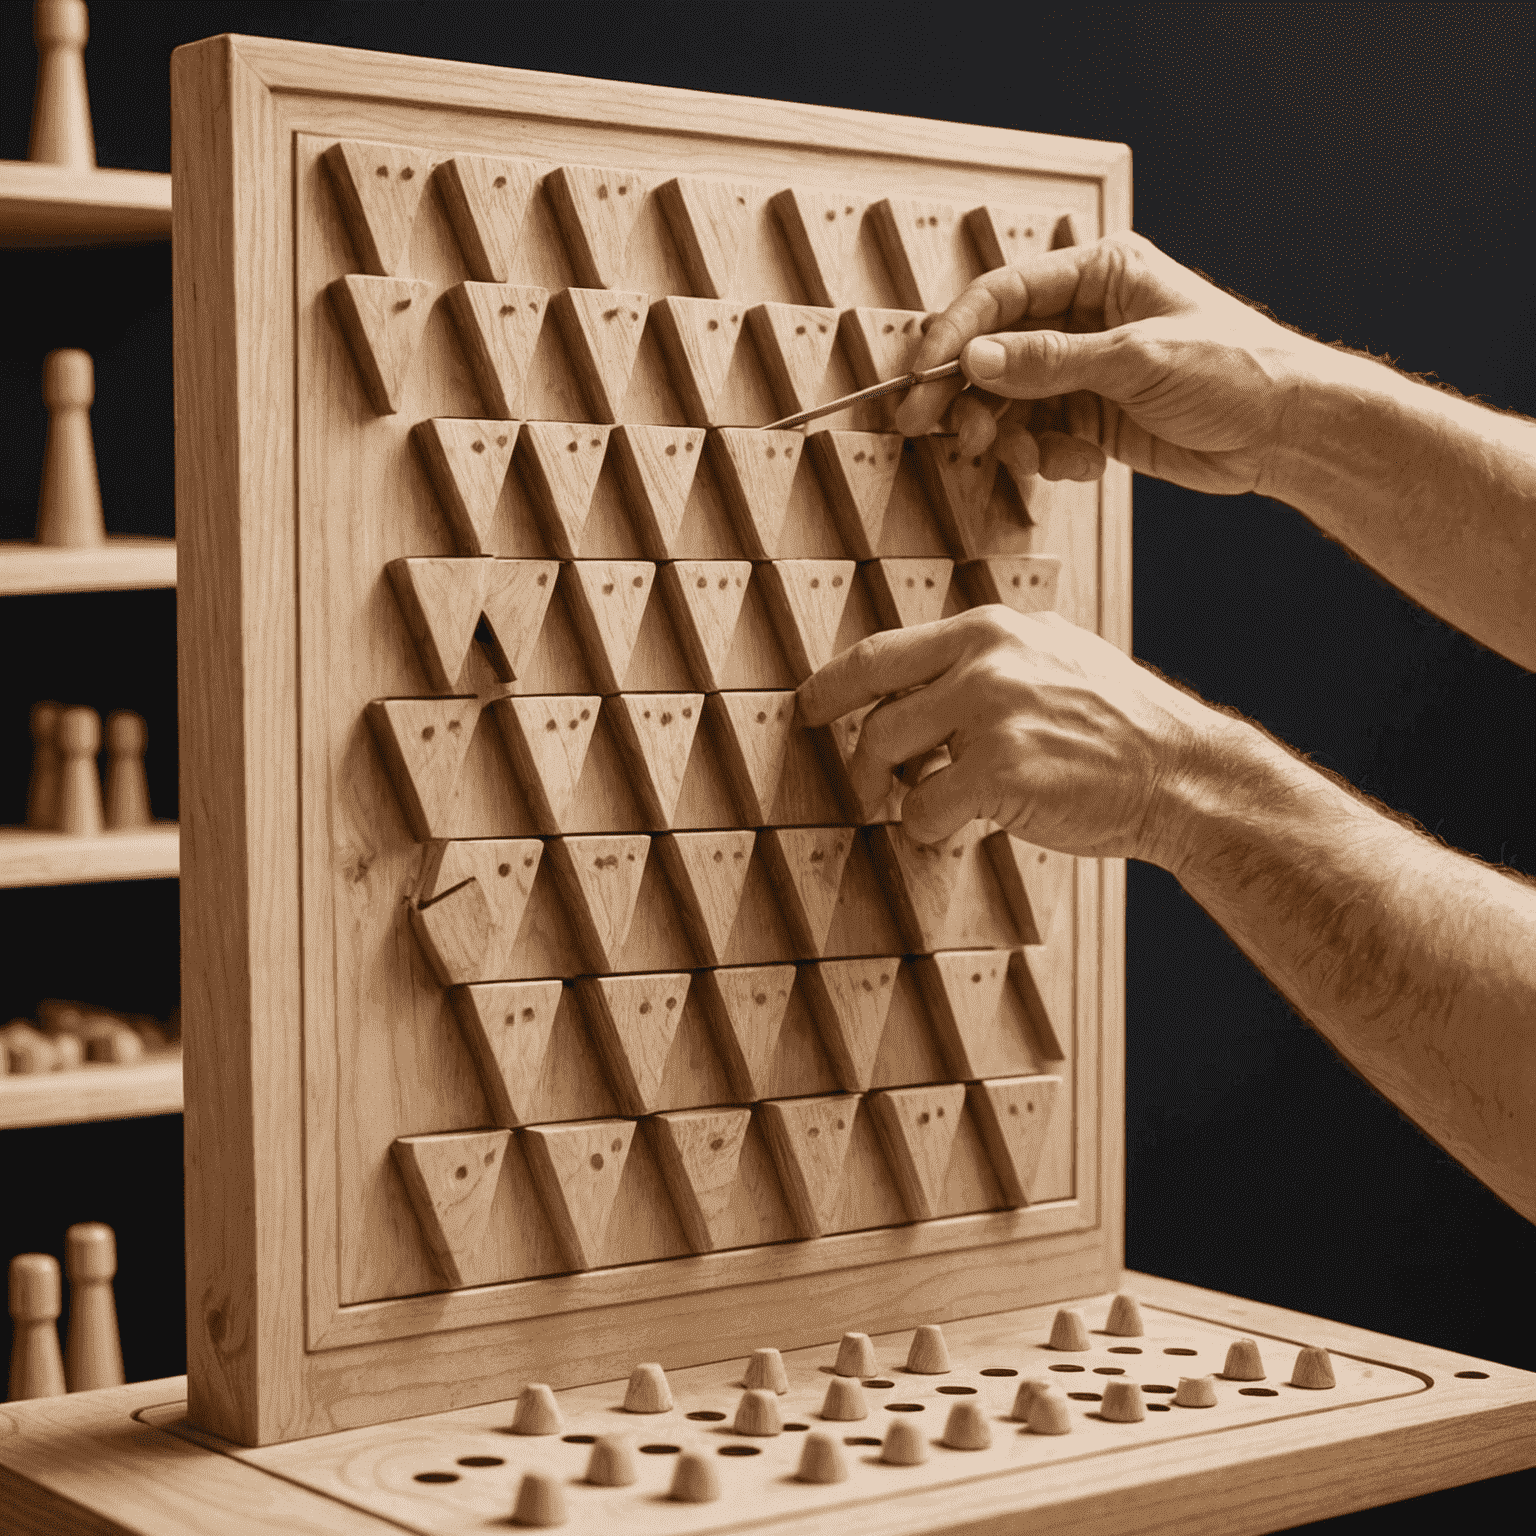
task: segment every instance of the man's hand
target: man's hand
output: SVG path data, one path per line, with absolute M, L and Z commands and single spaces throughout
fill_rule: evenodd
M 1033 844 L 1083 856 L 1133 856 L 1164 863 L 1175 856 L 1170 792 L 1203 723 L 1224 723 L 1224 717 L 1137 664 L 1107 642 L 1053 614 L 1026 616 L 991 605 L 912 629 L 879 632 L 844 652 L 800 686 L 799 708 L 806 723 L 820 726 L 884 697 L 865 720 L 848 770 L 865 805 L 876 805 L 890 792 L 892 772 L 947 744 L 952 764 L 929 774 L 907 792 L 902 808 L 903 824 L 919 842 L 937 842 L 974 818 L 990 819 Z
M 1016 475 L 1089 481 L 1103 474 L 1106 454 L 1141 472 L 1206 492 L 1233 494 L 1261 489 L 1295 379 L 1328 364 L 1329 349 L 1286 329 L 1182 267 L 1139 236 L 1126 234 L 1063 250 L 977 278 L 929 327 L 911 366 L 919 370 L 959 357 L 974 391 L 958 397 L 959 379 L 911 390 L 897 414 L 897 429 L 910 437 L 931 431 L 953 400 L 952 422 L 964 453 L 977 453 L 996 440 L 998 454 Z

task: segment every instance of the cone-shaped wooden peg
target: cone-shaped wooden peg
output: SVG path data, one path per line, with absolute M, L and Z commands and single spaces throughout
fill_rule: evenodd
M 1091 1347 L 1085 1320 L 1081 1310 L 1070 1308 L 1062 1308 L 1057 1311 L 1054 1319 L 1048 1346 L 1059 1351 L 1086 1351 Z
M 1124 1337 L 1141 1337 L 1145 1331 L 1138 1298 L 1127 1293 L 1118 1293 L 1113 1300 L 1103 1329 L 1107 1334 Z
M 27 1399 L 62 1395 L 67 1391 L 56 1323 L 63 1303 L 59 1264 L 51 1255 L 33 1253 L 14 1256 L 9 1265 L 9 1309 L 13 1324 L 8 1399 L 13 1402 Z
M 928 1460 L 928 1448 L 926 1440 L 918 1425 L 907 1417 L 893 1419 L 882 1442 L 881 1461 L 893 1465 L 920 1465 Z
M 844 1422 L 863 1420 L 868 1416 L 868 1408 L 862 1386 L 858 1380 L 835 1375 L 828 1385 L 820 1415 L 825 1420 Z
M 879 1368 L 872 1343 L 868 1334 L 857 1332 L 847 1332 L 842 1338 L 834 1368 L 837 1376 L 868 1378 L 879 1375 Z
M 1100 1411 L 1101 1418 L 1113 1422 L 1138 1422 L 1144 1420 L 1146 1416 L 1144 1397 L 1138 1384 L 1125 1379 L 1109 1380 L 1105 1385 Z
M 906 1364 L 906 1371 L 923 1374 L 943 1374 L 952 1370 L 949 1354 L 942 1330 L 938 1325 L 922 1325 L 915 1331 Z
M 144 718 L 133 711 L 116 711 L 108 716 L 105 733 L 108 759 L 105 802 L 105 822 L 109 829 L 124 829 L 149 826 L 152 820 L 145 766 L 147 732 Z
M 635 1366 L 629 1379 L 623 1406 L 626 1412 L 652 1414 L 669 1411 L 674 1406 L 669 1384 L 662 1367 L 656 1363 L 645 1363 Z
M 101 784 L 95 760 L 101 745 L 101 722 L 98 714 L 89 708 L 71 708 L 62 712 L 56 737 L 61 759 L 57 830 L 76 835 L 97 835 L 103 830 L 103 810 Z
M 1051 1390 L 1053 1384 L 1039 1377 L 1021 1381 L 1016 1393 L 1010 1416 L 1016 1422 L 1028 1423 L 1030 1405 L 1038 1392 Z
M 754 1351 L 747 1364 L 743 1383 L 745 1387 L 766 1389 L 780 1395 L 787 1393 L 789 1387 L 787 1375 L 780 1351 L 775 1348 L 759 1348 Z
M 1215 1407 L 1217 1403 L 1214 1375 L 1207 1374 L 1199 1377 L 1180 1377 L 1177 1389 L 1172 1401 L 1176 1406 L 1195 1408 Z
M 1261 1381 L 1265 1376 L 1264 1366 L 1257 1343 L 1252 1339 L 1239 1339 L 1230 1346 L 1221 1375 L 1227 1380 Z
M 1063 1392 L 1052 1385 L 1037 1385 L 1028 1405 L 1027 1416 L 1028 1429 L 1033 1433 L 1055 1435 L 1066 1434 L 1072 1430 L 1069 1404 Z
M 118 1265 L 114 1230 L 100 1221 L 73 1224 L 66 1232 L 66 1269 L 70 1284 L 70 1321 L 65 1354 L 67 1382 L 71 1393 L 124 1384 L 124 1372 L 112 1283 Z
M 718 1474 L 712 1461 L 705 1456 L 695 1453 L 683 1453 L 677 1460 L 668 1496 L 672 1501 L 692 1503 L 706 1503 L 719 1499 L 721 1489 Z
M 63 165 L 75 170 L 92 170 L 96 162 L 83 53 L 89 30 L 87 7 L 83 0 L 35 0 L 33 29 L 38 55 L 38 66 L 29 149 L 31 161 Z
M 512 1516 L 513 1524 L 524 1527 L 549 1528 L 564 1524 L 568 1518 L 563 1487 L 557 1478 L 546 1473 L 527 1472 L 520 1482 Z
M 41 480 L 36 537 L 40 544 L 62 547 L 100 546 L 106 538 L 89 412 L 94 399 L 94 370 L 91 356 L 80 349 L 59 349 L 46 355 L 41 390 L 50 415 Z
M 1321 1389 L 1332 1388 L 1337 1385 L 1328 1351 L 1319 1347 L 1303 1347 L 1299 1352 L 1291 1374 L 1290 1385 L 1310 1389 Z
M 735 1434 L 759 1436 L 776 1436 L 782 1432 L 782 1421 L 775 1392 L 762 1388 L 753 1388 L 745 1391 L 739 1402 L 733 1424 Z
M 954 1404 L 948 1416 L 942 1438 L 944 1446 L 960 1450 L 984 1450 L 992 1446 L 992 1434 L 985 1415 L 975 1400 L 966 1399 Z
M 813 1431 L 806 1436 L 795 1476 L 799 1482 L 814 1484 L 831 1484 L 847 1480 L 849 1472 L 842 1448 L 835 1437 L 820 1431 Z
M 521 1435 L 548 1435 L 558 1433 L 565 1425 L 551 1386 L 535 1383 L 527 1385 L 518 1398 L 511 1432 Z
M 638 1480 L 638 1472 L 632 1447 L 626 1437 L 621 1435 L 602 1435 L 594 1443 L 585 1475 L 586 1482 L 594 1486 L 615 1487 L 630 1486 Z

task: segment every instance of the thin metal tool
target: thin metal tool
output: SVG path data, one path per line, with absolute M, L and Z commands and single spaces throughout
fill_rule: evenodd
M 817 418 L 843 410 L 853 405 L 916 386 L 956 376 L 961 373 L 961 365 L 958 359 L 929 369 L 910 373 L 863 389 L 830 402 L 770 424 L 761 430 L 783 430 L 801 426 Z

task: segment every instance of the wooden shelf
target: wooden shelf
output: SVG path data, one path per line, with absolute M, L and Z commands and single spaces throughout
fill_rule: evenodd
M 130 1065 L 94 1064 L 65 1071 L 0 1077 L 0 1129 L 46 1126 L 179 1113 L 183 1106 L 182 1066 L 180 1049 Z
M 106 169 L 79 171 L 60 166 L 22 161 L 0 161 L 0 248 L 110 245 L 169 240 L 171 231 L 171 181 L 170 174 Z
M 174 539 L 112 536 L 104 545 L 84 548 L 63 548 L 41 545 L 31 541 L 0 541 L 0 595 L 13 594 L 142 589 L 174 587 L 176 583 L 176 549 Z
M 77 836 L 18 827 L 0 827 L 0 888 L 175 877 L 179 875 L 179 829 L 176 823 L 162 822 L 147 828 L 104 832 L 95 836 Z

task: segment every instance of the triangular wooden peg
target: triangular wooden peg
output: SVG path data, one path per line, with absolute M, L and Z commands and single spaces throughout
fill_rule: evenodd
M 780 895 L 786 920 L 801 959 L 821 957 L 836 909 L 843 874 L 852 845 L 852 832 L 847 827 L 766 828 L 761 839 L 770 874 Z
M 749 561 L 680 561 L 659 567 L 659 579 L 695 683 L 708 693 L 720 690 L 722 671 L 730 652 L 752 569 Z
M 710 434 L 718 480 L 746 554 L 753 559 L 771 559 L 777 555 L 788 502 L 805 440 L 800 432 L 737 428 L 717 428 Z
M 393 277 L 402 266 L 431 164 L 426 154 L 420 149 L 390 144 L 340 140 L 321 155 L 330 175 L 355 252 L 364 272 L 377 276 Z
M 456 988 L 450 995 L 463 1032 L 478 1065 L 486 1097 L 497 1123 L 509 1127 L 521 1124 L 537 1101 L 538 1091 L 563 990 L 560 979 L 490 983 Z
M 698 466 L 703 455 L 704 439 L 702 429 L 649 425 L 620 425 L 613 429 L 612 445 L 617 473 L 633 512 L 636 529 L 647 552 L 658 560 L 671 560 Z
M 371 701 L 366 712 L 414 837 L 421 842 L 438 836 L 455 796 L 459 775 L 473 735 L 480 705 L 473 696 L 429 699 L 388 699 Z
M 678 177 L 659 186 L 657 195 L 695 295 L 706 298 L 721 299 L 731 291 L 740 261 L 750 239 L 752 211 L 747 187 L 696 177 Z
M 478 1252 L 484 1242 L 510 1134 L 506 1129 L 399 1137 L 391 1148 L 427 1243 L 449 1285 L 456 1288 L 487 1283 L 502 1277 L 485 1268 L 487 1258 Z
M 604 460 L 612 427 L 579 423 L 525 422 L 520 432 L 518 462 L 539 514 L 549 550 L 562 559 L 575 559 L 578 555 L 595 488 Z
M 795 724 L 796 698 L 792 691 L 711 693 L 708 698 L 715 740 L 742 818 L 756 827 L 770 820 L 790 733 Z
M 510 696 L 496 700 L 492 707 L 516 776 L 539 833 L 558 834 L 571 830 L 567 823 L 601 705 L 598 696 Z
M 424 956 L 438 982 L 445 987 L 480 980 L 496 972 L 488 962 L 495 917 L 480 881 L 471 877 L 426 906 L 413 906 L 408 909 L 410 923 Z
M 968 559 L 976 555 L 981 518 L 991 497 L 997 471 L 997 460 L 993 450 L 971 455 L 961 455 L 956 438 L 941 434 L 911 439 L 919 473 L 943 535 L 955 556 Z
M 808 188 L 789 188 L 772 197 L 771 204 L 780 221 L 807 294 L 815 305 L 841 308 L 848 303 L 853 294 L 852 271 L 866 201 L 861 198 Z
M 661 1105 L 659 1095 L 669 1053 L 680 1023 L 692 976 L 688 972 L 675 973 L 592 977 L 577 981 L 577 990 L 620 1106 L 625 1113 L 637 1115 L 652 1113 Z
M 849 596 L 855 565 L 853 561 L 807 560 L 777 560 L 759 568 L 765 597 L 775 622 L 786 657 L 797 681 L 803 681 L 827 663 L 835 652 L 839 625 Z
M 947 951 L 920 958 L 914 966 L 946 1059 L 958 1076 L 975 1079 L 996 1038 L 1000 1005 L 1009 974 L 1010 957 L 1007 950 Z
M 496 559 L 487 563 L 482 611 L 485 626 L 479 635 L 495 676 L 502 682 L 514 681 L 526 674 L 560 570 L 557 562 L 549 560 Z
M 923 340 L 923 311 L 867 308 L 854 308 L 843 313 L 840 324 L 844 348 L 858 386 L 862 388 L 889 380 L 910 371 L 913 358 Z
M 385 568 L 431 687 L 448 693 L 455 687 L 463 668 L 480 619 L 488 561 L 482 559 L 408 558 L 392 559 Z
M 415 424 L 411 434 L 425 462 L 458 547 L 466 555 L 486 554 L 492 523 L 519 431 L 517 422 L 452 418 L 432 418 Z
M 730 370 L 745 311 L 739 303 L 671 296 L 654 304 L 650 312 L 669 365 L 673 381 L 688 420 L 697 427 L 716 424 L 716 405 Z
M 965 1084 L 956 1083 L 887 1090 L 871 1095 L 869 1102 L 897 1186 L 911 1220 L 930 1220 L 942 1213 L 945 1178 L 967 1095 Z
M 925 312 L 943 309 L 954 296 L 952 275 L 958 218 L 953 206 L 906 199 L 885 199 L 872 205 L 870 212 L 899 298 L 907 308 Z
M 700 971 L 695 978 L 714 1028 L 716 1042 L 736 1095 L 746 1101 L 757 1101 L 765 1096 L 785 1014 L 796 979 L 796 967 L 783 965 L 724 968 Z
M 647 187 L 634 172 L 583 166 L 561 166 L 548 174 L 543 184 L 553 206 L 578 281 L 587 288 L 613 288 L 622 279 L 628 240 L 643 203 Z
M 870 848 L 899 926 L 911 952 L 930 952 L 941 947 L 947 918 L 964 863 L 968 845 L 979 840 L 987 824 L 976 820 L 937 844 L 918 844 L 898 822 L 872 827 Z
M 881 538 L 886 511 L 900 464 L 904 439 L 892 434 L 823 430 L 808 433 L 806 440 L 846 546 L 860 560 L 875 558 L 880 552 Z
M 989 834 L 982 842 L 991 866 L 1020 934 L 1020 943 L 1031 946 L 1043 943 L 1042 922 L 1049 920 L 1046 912 L 1036 913 L 1030 886 L 1043 886 L 1046 882 L 1039 878 L 1051 861 L 1048 853 L 1016 838 L 1003 829 Z
M 748 1107 L 663 1113 L 649 1119 L 652 1143 L 684 1232 L 694 1252 L 711 1252 L 724 1243 L 729 1229 L 725 1218 L 734 1190 L 741 1151 L 751 1119 Z
M 944 558 L 891 558 L 874 560 L 864 567 L 866 580 L 882 623 L 891 628 L 910 627 L 934 621 L 941 617 L 951 578 L 954 563 Z
M 447 290 L 446 300 L 484 406 L 493 416 L 514 420 L 524 416 L 524 380 L 550 303 L 547 289 L 482 282 L 463 282 Z
M 377 415 L 393 415 L 399 410 L 402 386 L 421 340 L 430 310 L 434 285 L 428 281 L 348 274 L 333 281 L 327 289 L 338 321 L 352 351 L 367 398 Z
M 525 1128 L 518 1134 L 552 1228 L 572 1269 L 589 1270 L 597 1266 L 635 1132 L 635 1121 L 614 1119 Z
M 1015 265 L 1022 259 L 1042 255 L 1055 248 L 1076 243 L 1070 219 L 1059 209 L 1043 208 L 982 206 L 967 212 L 965 219 L 984 269 L 989 271 L 1007 265 Z
M 704 964 L 715 966 L 722 964 L 743 894 L 756 835 L 752 830 L 712 830 L 668 834 L 655 840 L 675 893 L 694 949 Z
M 787 414 L 803 411 L 821 403 L 826 391 L 826 376 L 837 337 L 838 317 L 836 310 L 766 302 L 749 309 L 746 315 L 778 406 Z
M 761 1106 L 762 1122 L 779 1172 L 786 1199 L 802 1236 L 808 1239 L 831 1232 L 841 1192 L 843 1174 L 860 1099 L 852 1095 L 839 1096 L 767 1101 Z
M 556 294 L 550 306 L 563 335 L 572 369 L 596 422 L 616 423 L 629 384 L 646 319 L 648 300 L 644 294 L 611 291 L 599 288 L 566 288 Z
M 410 914 L 411 925 L 439 981 L 446 986 L 496 980 L 511 974 L 516 961 L 519 932 L 544 849 L 537 839 L 454 839 L 429 843 Z
M 1045 1146 L 1052 1116 L 1061 1095 L 1062 1079 L 1054 1076 L 1026 1076 L 975 1082 L 970 1087 L 970 1102 L 1007 1206 L 1017 1208 L 1028 1204 L 1028 1191 Z
M 647 822 L 658 831 L 669 827 L 685 775 L 693 742 L 702 713 L 704 698 L 703 693 L 669 694 L 622 693 L 609 700 L 606 716 L 630 762 L 633 788 Z
M 615 970 L 631 924 L 650 847 L 650 837 L 643 835 L 556 837 L 546 845 L 573 927 L 594 971 L 609 972 Z
M 628 668 L 655 575 L 655 566 L 648 562 L 573 561 L 567 568 L 569 575 L 565 588 L 570 614 L 586 653 L 587 661 L 601 694 L 619 693 Z
M 538 185 L 539 175 L 533 161 L 460 155 L 445 162 L 437 171 L 439 191 L 472 279 L 480 282 L 505 284 L 510 279 L 528 205 Z
M 848 1091 L 865 1091 L 871 1084 L 899 968 L 897 957 L 876 957 L 821 962 L 804 968 L 803 983 L 841 1086 Z
M 1024 614 L 1055 610 L 1061 567 L 1060 557 L 1040 555 L 988 557 L 968 562 L 961 569 L 961 579 L 973 604 L 1002 603 Z

